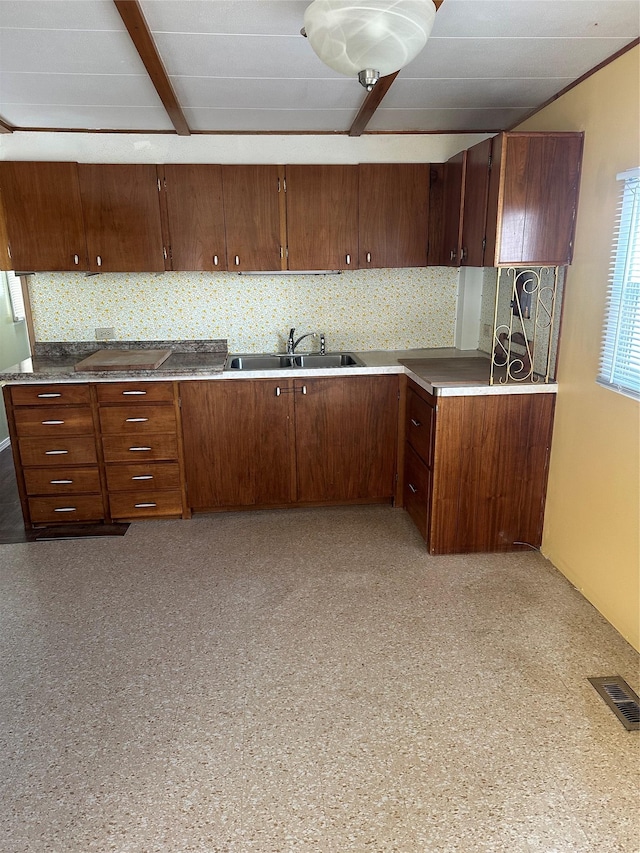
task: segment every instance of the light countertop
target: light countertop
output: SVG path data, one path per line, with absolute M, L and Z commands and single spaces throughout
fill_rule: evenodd
M 453 348 L 419 349 L 388 351 L 375 350 L 355 352 L 363 366 L 329 368 L 261 370 L 225 370 L 226 340 L 200 341 L 89 342 L 37 344 L 35 356 L 0 372 L 0 382 L 7 384 L 129 381 L 139 379 L 165 381 L 186 381 L 196 379 L 229 380 L 283 377 L 290 378 L 367 375 L 372 374 L 405 374 L 428 392 L 441 396 L 466 396 L 533 393 L 557 393 L 556 383 L 500 382 L 498 377 L 490 385 L 490 361 L 487 354 L 476 350 L 460 350 Z M 172 348 L 172 354 L 163 364 L 152 370 L 116 370 L 83 372 L 74 370 L 75 364 L 91 353 L 101 349 L 160 348 Z

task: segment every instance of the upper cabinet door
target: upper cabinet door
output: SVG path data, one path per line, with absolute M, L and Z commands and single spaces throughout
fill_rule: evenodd
M 406 267 L 427 266 L 430 175 L 430 164 L 360 164 L 359 170 L 359 268 Z
M 164 170 L 163 186 L 166 205 L 166 224 L 165 245 L 168 250 L 170 263 L 169 268 L 175 270 L 214 271 L 227 269 L 222 188 L 222 174 L 220 165 L 197 164 L 186 165 L 167 165 L 158 168 Z
M 325 270 L 358 268 L 358 165 L 287 165 L 286 170 L 286 201 L 288 266 L 290 270 Z
M 450 159 L 444 166 L 444 216 L 442 245 L 441 264 L 450 266 L 459 266 L 461 259 L 462 237 L 462 215 L 465 186 L 467 151 L 461 151 Z
M 165 270 L 160 212 L 158 179 L 155 166 L 140 164 L 129 165 L 79 164 L 78 168 L 89 257 L 89 268 L 93 271 L 145 272 Z
M 484 263 L 484 245 L 487 217 L 487 206 L 492 145 L 492 139 L 488 139 L 467 150 L 462 221 L 462 241 L 460 263 L 467 266 L 482 267 Z
M 502 133 L 495 141 L 487 226 L 487 262 L 495 264 L 565 265 L 571 263 L 583 144 L 583 133 L 515 133 Z
M 281 167 L 273 165 L 222 165 L 222 175 L 228 270 L 233 271 L 270 271 L 286 269 L 286 260 L 284 250 L 284 185 Z
M 4 226 L 8 245 L 2 249 L 3 267 L 20 271 L 54 271 L 87 270 L 87 256 L 77 166 L 74 162 L 25 162 L 0 162 L 0 190 L 2 198 Z

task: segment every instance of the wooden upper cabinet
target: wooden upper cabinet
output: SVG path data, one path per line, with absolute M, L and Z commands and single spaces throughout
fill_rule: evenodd
M 0 253 L 2 267 L 19 271 L 54 271 L 87 270 L 87 256 L 77 166 L 75 162 L 6 162 L 0 162 L 0 187 L 3 225 L 0 229 L 6 235 L 6 244 Z
M 287 165 L 286 170 L 286 202 L 288 265 L 289 270 L 315 270 L 350 269 L 358 267 L 358 165 Z
M 547 265 L 552 266 L 571 263 L 581 167 L 583 140 L 583 133 L 514 133 L 501 133 L 494 141 L 494 152 L 489 193 L 485 263 L 494 265 L 513 264 Z
M 270 271 L 286 269 L 286 261 L 284 249 L 284 184 L 282 167 L 271 165 L 222 165 L 222 176 L 227 253 L 227 263 L 229 271 Z
M 181 164 L 158 167 L 163 189 L 163 222 L 165 233 L 164 243 L 168 251 L 167 269 L 179 270 L 214 271 L 227 269 L 222 186 L 222 173 L 220 165 L 199 164 Z
M 460 262 L 462 243 L 462 214 L 465 184 L 467 152 L 461 151 L 450 159 L 444 166 L 444 194 L 443 209 L 442 248 L 440 259 L 441 265 L 459 266 Z
M 460 264 L 465 266 L 480 267 L 484 266 L 484 243 L 486 231 L 489 181 L 489 172 L 491 164 L 492 139 L 488 139 L 467 150 L 464 183 Z
M 430 164 L 406 164 L 360 164 L 359 170 L 359 268 L 406 267 L 420 267 L 427 265 L 429 214 Z
M 165 269 L 160 211 L 158 180 L 155 165 L 79 164 L 78 168 L 89 258 L 89 267 L 92 271 L 115 272 L 136 272 L 161 271 Z

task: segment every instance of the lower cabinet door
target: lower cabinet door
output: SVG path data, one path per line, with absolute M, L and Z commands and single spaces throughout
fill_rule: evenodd
M 431 471 L 420 458 L 410 445 L 406 443 L 405 450 L 404 493 L 403 498 L 405 507 L 418 529 L 423 538 L 428 542 L 429 536 L 429 530 L 432 478 Z
M 299 502 L 327 502 L 379 500 L 392 497 L 395 486 L 395 472 L 398 402 L 398 376 L 356 376 L 340 378 L 315 378 L 295 380 L 295 403 L 297 470 L 297 494 Z
M 104 520 L 104 510 L 102 495 L 66 495 L 57 497 L 37 497 L 29 498 L 29 511 L 32 523 L 59 523 L 95 521 Z
M 180 385 L 188 505 L 195 510 L 205 510 L 220 507 L 284 505 L 295 500 L 293 465 L 295 446 L 293 435 L 293 384 L 291 380 L 265 380 L 246 380 L 190 381 Z

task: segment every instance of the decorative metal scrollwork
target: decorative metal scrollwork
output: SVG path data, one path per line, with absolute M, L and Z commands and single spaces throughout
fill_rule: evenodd
M 497 277 L 492 350 L 490 384 L 516 382 L 549 382 L 553 332 L 558 286 L 558 267 L 527 268 L 506 267 L 497 269 Z M 504 316 L 508 310 L 508 319 Z

